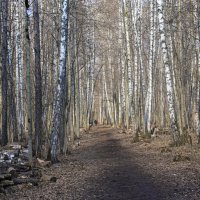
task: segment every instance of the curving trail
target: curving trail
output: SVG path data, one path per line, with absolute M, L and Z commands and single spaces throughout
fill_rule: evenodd
M 179 184 L 183 179 L 185 172 L 178 174 L 180 170 L 174 171 L 173 167 L 166 168 L 167 162 L 169 165 L 169 154 L 162 157 L 158 153 L 148 150 L 146 146 L 141 144 L 130 144 L 130 135 L 119 134 L 117 130 L 104 126 L 93 128 L 92 132 L 86 135 L 83 135 L 80 147 L 75 150 L 60 163 L 43 172 L 49 175 L 53 175 L 58 177 L 57 183 L 43 183 L 39 186 L 21 190 L 12 195 L 8 195 L 5 199 L 30 199 L 75 200 L 165 200 L 179 200 L 200 199 L 200 191 L 198 183 L 191 183 L 192 174 L 189 178 L 187 175 L 184 181 L 184 185 Z M 196 177 L 199 172 L 197 172 L 192 175 Z

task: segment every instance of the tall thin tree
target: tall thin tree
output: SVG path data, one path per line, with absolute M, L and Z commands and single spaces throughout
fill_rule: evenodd
M 179 132 L 177 124 L 177 122 L 175 114 L 175 107 L 173 89 L 172 75 L 170 67 L 169 56 L 166 39 L 165 27 L 163 11 L 164 4 L 163 0 L 158 0 L 157 3 L 158 14 L 159 22 L 160 40 L 161 48 L 162 52 L 162 56 L 164 67 L 165 74 L 166 80 L 166 88 L 168 104 L 169 108 L 170 122 L 173 140 L 176 145 L 178 145 L 179 139 Z
M 31 8 L 30 10 L 29 0 L 25 0 L 26 16 L 25 32 L 26 36 L 26 72 L 27 90 L 27 94 L 28 102 L 27 100 L 28 114 L 28 136 L 29 134 L 28 143 L 29 161 L 31 164 L 32 162 L 32 98 L 31 77 L 30 60 L 31 43 L 30 38 L 29 30 L 30 22 Z
M 62 8 L 61 29 L 60 49 L 59 64 L 59 69 L 58 67 L 59 73 L 58 80 L 54 102 L 53 119 L 53 124 L 51 136 L 51 159 L 52 163 L 56 163 L 58 161 L 57 156 L 58 137 L 61 123 L 62 111 L 64 108 L 64 104 L 66 85 L 66 69 L 67 53 L 68 33 L 68 14 L 69 2 L 68 0 L 64 0 L 63 3 Z
M 35 122 L 35 151 L 36 155 L 40 157 L 41 155 L 41 150 L 42 132 L 42 85 L 41 68 L 41 64 L 40 59 L 41 61 L 40 54 L 40 32 L 39 17 L 38 4 L 38 0 L 34 0 L 33 5 L 34 26 L 34 40 L 35 60 Z
M 8 23 L 7 25 L 8 17 L 8 1 L 6 0 L 2 0 L 2 24 L 3 28 L 2 39 L 2 146 L 3 146 L 7 145 L 8 141 L 7 124 L 7 98 L 8 82 L 7 78 L 8 56 Z

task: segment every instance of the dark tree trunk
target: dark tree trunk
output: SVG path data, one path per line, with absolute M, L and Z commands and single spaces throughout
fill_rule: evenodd
M 34 38 L 35 62 L 35 149 L 35 154 L 39 157 L 41 157 L 41 150 L 42 132 L 42 82 L 41 73 L 40 54 L 40 32 L 39 19 L 38 4 L 38 0 L 35 0 L 33 6 L 34 26 Z
M 0 13 L 0 49 L 2 46 L 2 17 L 1 12 Z M 0 0 L 0 11 L 2 10 L 2 3 Z
M 16 51 L 15 44 L 15 30 L 13 31 L 13 35 L 12 33 L 12 29 L 11 25 L 9 26 L 8 27 L 8 43 L 9 41 L 8 48 L 8 62 L 7 77 L 8 83 L 7 96 L 8 106 L 7 110 L 8 114 L 8 127 L 10 127 L 8 132 L 11 132 L 13 137 L 13 141 L 16 142 L 18 142 L 18 135 L 17 122 L 16 103 L 15 94 L 16 94 L 15 90 L 14 77 L 15 77 L 14 70 L 15 63 L 14 62 L 14 56 Z
M 17 123 L 16 106 L 15 100 L 15 96 L 14 83 L 13 79 L 14 75 L 13 68 L 12 70 L 13 62 L 10 67 L 9 65 L 10 71 L 9 80 L 10 86 L 9 91 L 10 95 L 9 96 L 10 100 L 9 109 L 10 113 L 9 111 L 9 115 L 11 122 L 12 128 L 11 130 L 13 134 L 13 140 L 14 142 L 18 142 L 18 138 Z
M 2 0 L 2 19 L 3 23 L 2 40 L 2 146 L 3 146 L 7 145 L 8 141 L 7 124 L 7 90 L 8 86 L 7 77 L 7 68 L 8 64 L 7 60 L 8 56 L 8 51 L 7 32 L 7 27 L 8 9 L 8 1 L 6 0 Z
M 30 38 L 29 31 L 30 21 L 29 17 L 30 17 L 29 11 L 30 7 L 29 2 L 28 0 L 25 0 L 26 14 L 25 35 L 26 33 L 26 73 L 27 93 L 27 97 L 28 117 L 28 136 L 29 134 L 28 143 L 28 151 L 29 161 L 31 165 L 32 163 L 32 98 L 31 77 L 30 60 L 31 43 Z

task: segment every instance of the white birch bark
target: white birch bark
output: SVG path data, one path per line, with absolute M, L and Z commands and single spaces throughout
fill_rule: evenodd
M 119 92 L 120 100 L 120 117 L 121 121 L 120 121 L 124 128 L 126 125 L 125 119 L 126 105 L 125 88 L 125 64 L 124 60 L 125 60 L 124 54 L 125 49 L 124 51 L 123 37 L 124 33 L 123 18 L 123 6 L 120 6 L 119 9 L 119 42 L 121 50 L 119 57 L 119 63 L 120 69 L 119 67 L 120 75 L 120 81 L 121 79 L 120 86 L 120 94 Z M 119 4 L 122 5 L 123 3 L 123 1 L 119 0 Z
M 75 57 L 75 69 L 76 67 L 75 72 L 75 117 L 76 125 L 75 130 L 77 139 L 79 139 L 80 135 L 80 87 L 79 78 L 80 78 L 79 74 L 79 70 L 78 55 L 78 43 L 77 39 L 78 41 L 77 30 L 77 15 L 76 15 L 74 31 L 74 41 Z
M 132 29 L 134 37 L 134 59 L 133 76 L 133 80 L 132 87 L 134 94 L 133 98 L 133 102 L 134 102 L 132 115 L 133 129 L 133 133 L 134 135 L 138 126 L 139 129 L 140 123 L 140 111 L 144 112 L 143 111 L 143 99 L 144 87 L 145 83 L 143 79 L 144 73 L 142 55 L 142 40 L 141 29 L 142 15 L 141 17 L 142 11 L 142 4 L 141 0 L 132 0 L 131 2 L 132 14 L 131 12 L 132 18 Z
M 150 133 L 151 129 L 151 117 L 152 99 L 152 94 L 153 90 L 152 84 L 152 80 L 154 60 L 154 54 L 155 50 L 154 42 L 155 38 L 154 23 L 154 0 L 151 0 L 150 3 L 150 45 L 149 58 L 148 75 L 148 83 L 147 94 L 145 106 L 145 128 L 148 133 Z
M 88 126 L 91 122 L 92 124 L 91 119 L 92 121 L 92 113 L 93 97 L 93 68 L 91 60 L 90 60 L 88 64 L 88 70 L 87 85 L 87 110 L 88 108 L 87 115 L 87 123 L 90 123 L 88 124 L 87 124 Z
M 61 123 L 61 117 L 65 117 L 63 116 L 62 115 L 63 103 L 65 96 L 64 98 L 66 87 L 65 89 L 66 83 L 66 68 L 67 56 L 67 52 L 68 24 L 68 0 L 64 0 L 62 6 L 61 28 L 60 48 L 59 63 L 59 74 L 55 97 L 54 102 L 53 121 L 53 124 L 51 136 L 51 161 L 54 163 L 58 161 L 57 156 L 58 136 Z
M 173 139 L 176 144 L 177 144 L 179 137 L 179 135 L 176 121 L 175 114 L 175 107 L 173 97 L 173 89 L 172 80 L 173 82 L 171 75 L 173 74 L 169 71 L 171 70 L 170 68 L 168 51 L 166 41 L 165 31 L 165 27 L 163 11 L 163 7 L 164 5 L 163 0 L 157 0 L 157 5 L 159 22 L 160 40 L 161 49 L 162 53 L 162 57 L 164 65 L 164 67 L 166 82 L 167 96 L 169 111 L 171 128 Z
M 111 125 L 113 122 L 113 117 L 111 108 L 111 104 L 108 96 L 108 90 L 106 78 L 106 69 L 104 65 L 103 74 L 103 78 L 104 84 L 105 94 L 106 108 L 106 109 L 108 112 L 109 117 Z
M 134 107 L 133 112 L 135 117 L 133 117 L 133 120 L 135 119 L 135 122 L 133 121 L 133 134 L 135 138 L 135 135 L 138 123 L 138 117 L 136 117 L 136 115 L 139 109 L 138 106 L 138 91 L 139 87 L 138 82 L 138 72 L 139 74 L 138 65 L 138 58 L 137 43 L 137 39 L 136 22 L 136 10 L 134 6 L 135 6 L 134 2 L 132 1 L 132 19 L 133 25 L 132 23 L 132 28 L 134 35 L 134 71 L 133 75 L 134 81 L 134 86 L 133 90 L 134 94 L 133 100 L 134 98 Z
M 126 104 L 125 89 L 125 68 L 124 57 L 125 56 L 121 55 L 121 63 L 120 61 L 121 68 L 120 72 L 121 76 L 121 99 L 120 97 L 121 101 L 121 111 L 122 117 L 121 115 L 123 125 L 123 129 L 126 125 L 125 115 L 126 109 Z
M 126 18 L 125 4 L 124 0 L 122 0 L 121 3 L 121 9 L 122 25 L 122 53 L 123 51 L 122 60 L 122 77 L 123 83 L 122 88 L 124 101 L 123 124 L 123 128 L 128 129 L 129 125 L 129 95 L 128 78 L 128 62 L 129 62 L 127 50 L 127 35 L 126 26 L 126 22 L 125 18 Z
M 131 5 L 130 0 L 123 0 L 124 8 L 124 19 L 125 17 L 124 24 L 125 38 L 126 50 L 127 70 L 128 92 L 129 110 L 129 117 L 132 112 L 132 98 L 133 94 L 132 81 L 132 58 L 131 54 L 130 39 L 130 15 L 131 15 L 129 6 Z

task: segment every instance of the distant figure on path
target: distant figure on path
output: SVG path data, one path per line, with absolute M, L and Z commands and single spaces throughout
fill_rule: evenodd
M 89 122 L 89 129 L 93 126 L 97 126 L 98 122 L 96 119 L 94 120 Z
M 93 123 L 94 126 L 97 126 L 98 123 L 97 120 L 94 120 Z

